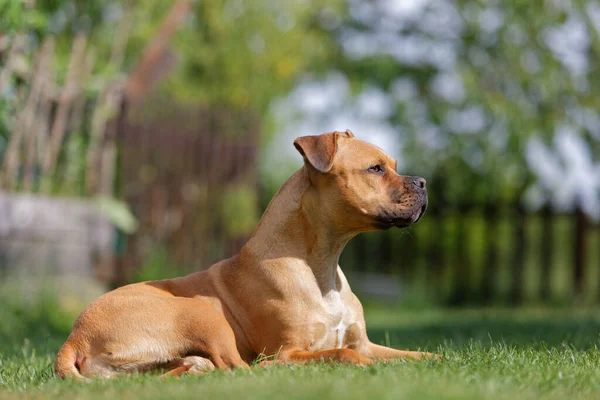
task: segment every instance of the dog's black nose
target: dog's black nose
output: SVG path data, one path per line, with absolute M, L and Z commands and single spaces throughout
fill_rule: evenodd
M 426 181 L 424 178 L 420 177 L 413 177 L 412 184 L 416 186 L 421 189 L 425 189 L 426 187 Z

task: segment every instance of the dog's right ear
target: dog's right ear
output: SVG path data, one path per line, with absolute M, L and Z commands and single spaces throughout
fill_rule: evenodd
M 337 150 L 337 141 L 339 137 L 339 132 L 333 132 L 320 135 L 312 136 L 305 136 L 297 138 L 294 142 L 294 146 L 304 158 L 305 162 L 320 172 L 323 173 L 329 172 L 332 166 Z

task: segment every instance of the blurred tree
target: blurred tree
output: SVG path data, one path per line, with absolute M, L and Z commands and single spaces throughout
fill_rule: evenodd
M 192 13 L 173 41 L 176 54 L 181 58 L 177 73 L 172 74 L 165 86 L 166 90 L 178 99 L 196 104 L 217 104 L 238 108 L 251 108 L 263 116 L 273 98 L 289 91 L 302 73 L 309 70 L 326 68 L 335 44 L 316 21 L 320 10 L 325 1 L 294 1 L 286 2 L 266 0 L 247 2 L 236 0 L 221 0 L 197 3 Z
M 335 44 L 316 21 L 318 13 L 325 1 L 308 2 L 300 1 L 283 2 L 267 0 L 248 2 L 236 0 L 221 0 L 208 2 L 194 2 L 192 11 L 172 42 L 172 49 L 178 59 L 177 70 L 172 73 L 162 87 L 162 92 L 178 101 L 199 105 L 218 105 L 239 108 L 249 108 L 263 116 L 271 99 L 288 91 L 301 73 L 309 69 L 324 69 Z M 28 42 L 24 50 L 24 62 L 31 64 L 33 55 L 45 36 L 52 35 L 56 38 L 56 64 L 58 83 L 65 77 L 74 36 L 83 33 L 88 37 L 88 46 L 95 54 L 94 78 L 88 88 L 89 96 L 96 96 L 105 80 L 130 70 L 150 40 L 157 33 L 159 25 L 173 3 L 155 0 L 108 1 L 94 0 L 80 2 L 69 0 L 43 0 L 24 2 L 20 0 L 5 0 L 0 6 L 3 15 L 1 31 L 6 33 L 8 42 L 19 33 L 26 34 Z M 120 71 L 114 71 L 115 64 L 109 62 L 115 36 L 121 33 L 115 28 L 127 12 L 130 20 L 127 45 Z M 12 90 L 2 94 L 2 111 L 17 103 Z M 5 114 L 0 130 L 2 136 L 6 138 L 10 130 L 10 122 Z M 13 82 L 20 85 L 28 82 Z M 7 53 L 0 53 L 5 58 Z
M 471 199 L 513 200 L 518 198 L 535 178 L 528 172 L 525 155 L 531 139 L 536 138 L 548 143 L 558 128 L 566 126 L 585 139 L 592 149 L 600 150 L 600 126 L 597 69 L 600 46 L 600 7 L 596 1 L 571 1 L 515 2 L 447 0 L 403 2 L 348 0 L 346 12 L 337 16 L 342 20 L 331 29 L 341 52 L 331 59 L 330 67 L 344 73 L 356 95 L 374 87 L 383 91 L 392 102 L 393 111 L 386 118 L 401 136 L 404 163 L 427 175 L 439 175 L 444 182 L 449 200 L 456 202 Z
M 13 129 L 14 117 L 32 80 L 34 58 L 46 37 L 50 36 L 54 37 L 54 51 L 52 55 L 52 67 L 56 74 L 57 85 L 65 84 L 74 39 L 77 34 L 87 36 L 87 51 L 93 52 L 96 62 L 93 66 L 94 79 L 85 89 L 91 97 L 97 96 L 104 82 L 114 77 L 119 71 L 114 71 L 114 66 L 110 62 L 115 35 L 122 33 L 115 28 L 123 16 L 122 2 L 111 0 L 106 1 L 94 0 L 83 2 L 67 0 L 3 0 L 0 4 L 0 12 L 3 17 L 0 23 L 0 38 L 3 44 L 0 48 L 0 64 L 5 68 L 10 61 L 17 66 L 5 76 L 7 81 L 0 91 L 0 109 L 2 113 L 0 123 L 0 155 L 4 150 L 4 145 Z
M 172 41 L 172 49 L 179 62 L 160 90 L 181 103 L 251 109 L 263 118 L 273 99 L 289 92 L 306 73 L 341 71 L 355 95 L 377 88 L 391 100 L 391 111 L 383 117 L 400 133 L 404 163 L 426 174 L 443 176 L 449 200 L 461 201 L 467 198 L 516 199 L 534 178 L 528 171 L 525 153 L 533 137 L 549 143 L 558 127 L 567 127 L 580 135 L 597 154 L 600 149 L 600 118 L 596 112 L 600 100 L 594 95 L 599 81 L 595 77 L 599 51 L 600 7 L 596 1 L 574 1 L 514 2 L 453 0 L 398 2 L 380 0 L 314 1 L 259 1 L 223 0 L 193 3 L 193 9 Z M 95 54 L 94 77 L 86 88 L 87 96 L 95 98 L 106 80 L 130 71 L 173 3 L 155 0 L 91 0 L 84 2 L 69 0 L 2 0 L 0 6 L 2 12 L 0 50 L 3 63 L 7 60 L 10 44 L 19 33 L 28 38 L 18 68 L 25 73 L 11 77 L 11 84 L 0 92 L 0 154 L 11 130 L 12 116 L 20 103 L 15 88 L 28 84 L 25 78 L 35 50 L 47 35 L 55 35 L 57 82 L 65 80 L 74 35 L 81 32 L 88 36 L 87 45 Z M 117 24 L 126 14 L 130 20 L 128 40 L 122 63 L 110 63 Z M 262 130 L 272 133 L 278 127 L 267 126 Z

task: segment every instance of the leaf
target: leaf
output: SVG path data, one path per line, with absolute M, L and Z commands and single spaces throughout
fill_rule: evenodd
M 93 199 L 93 201 L 101 213 L 116 227 L 126 233 L 131 234 L 137 230 L 138 226 L 138 222 L 134 215 L 131 212 L 127 204 L 124 202 L 111 197 L 104 196 L 100 196 Z

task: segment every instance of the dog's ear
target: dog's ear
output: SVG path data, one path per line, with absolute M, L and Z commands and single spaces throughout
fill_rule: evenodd
M 306 162 L 318 171 L 322 173 L 326 173 L 331 169 L 337 149 L 337 143 L 339 136 L 339 132 L 333 132 L 314 136 L 305 136 L 297 138 L 294 142 L 294 146 L 304 158 Z

